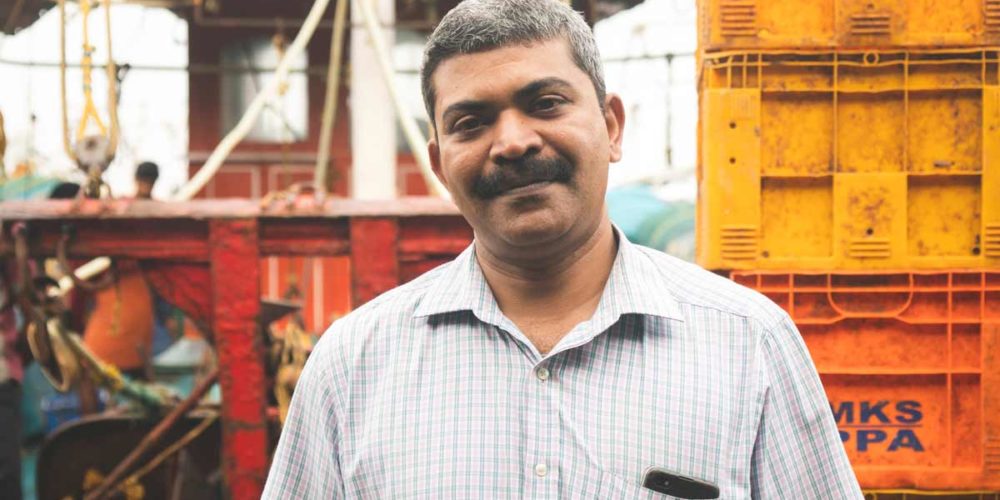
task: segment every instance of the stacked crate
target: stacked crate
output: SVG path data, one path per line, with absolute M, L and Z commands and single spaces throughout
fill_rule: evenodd
M 846 448 L 863 487 L 868 490 L 1000 491 L 1000 0 L 700 0 L 700 139 L 697 255 L 700 264 L 763 292 L 785 308 L 797 323 L 820 371 Z

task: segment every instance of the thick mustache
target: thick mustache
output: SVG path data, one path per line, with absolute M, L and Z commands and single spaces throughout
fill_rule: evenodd
M 541 182 L 555 182 L 567 184 L 571 181 L 574 170 L 573 164 L 563 157 L 542 158 L 530 156 L 514 160 L 506 161 L 498 166 L 494 171 L 475 180 L 472 189 L 474 194 L 481 199 L 488 199 L 496 197 L 507 191 L 520 187 Z

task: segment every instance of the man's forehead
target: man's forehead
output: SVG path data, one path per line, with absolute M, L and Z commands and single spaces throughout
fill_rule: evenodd
M 588 80 L 585 73 L 576 66 L 567 42 L 562 38 L 525 44 L 511 44 L 487 51 L 458 55 L 443 61 L 432 77 L 436 93 L 435 97 L 437 110 L 449 101 L 476 98 L 475 94 L 499 90 L 502 85 L 505 91 L 514 92 L 519 85 L 543 78 L 557 78 L 574 83 Z

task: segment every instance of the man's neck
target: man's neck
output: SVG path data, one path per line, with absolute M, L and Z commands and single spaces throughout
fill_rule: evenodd
M 532 341 L 543 355 L 576 324 L 591 317 L 598 305 L 617 253 L 618 243 L 609 219 L 605 218 L 587 239 L 557 255 L 551 255 L 544 259 L 521 263 L 503 259 L 477 243 L 477 259 L 500 308 Z

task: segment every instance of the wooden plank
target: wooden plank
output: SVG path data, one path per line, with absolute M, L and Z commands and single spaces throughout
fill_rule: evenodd
M 333 256 L 348 255 L 350 247 L 350 238 L 349 221 L 346 217 L 342 218 L 299 217 L 292 219 L 260 219 L 260 253 L 266 256 L 286 255 L 319 256 Z
M 10 201 L 0 202 L 0 220 L 9 221 L 19 220 L 72 219 L 191 219 L 202 220 L 210 218 L 220 219 L 231 218 L 293 218 L 304 217 L 335 218 L 365 216 L 416 217 L 434 215 L 458 215 L 457 210 L 451 202 L 432 197 L 412 197 L 393 200 L 375 201 L 344 199 L 330 199 L 321 206 L 313 204 L 311 198 L 300 198 L 293 203 L 275 202 L 262 208 L 259 201 L 243 199 L 204 199 L 180 202 L 137 200 L 62 200 Z

